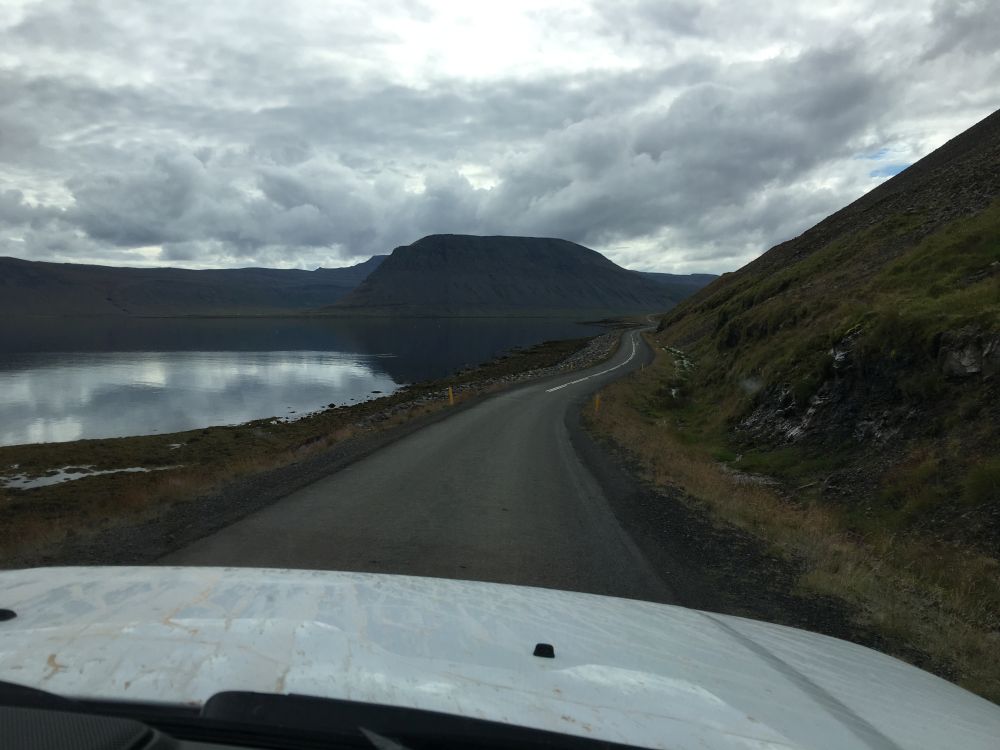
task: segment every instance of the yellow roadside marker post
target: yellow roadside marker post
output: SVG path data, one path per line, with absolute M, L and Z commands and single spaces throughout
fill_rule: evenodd
M 448 388 L 448 393 L 449 405 L 454 406 L 455 401 L 454 400 L 453 388 L 450 385 Z
M 599 410 L 601 398 L 599 393 L 595 395 L 594 402 L 594 411 L 595 417 Z

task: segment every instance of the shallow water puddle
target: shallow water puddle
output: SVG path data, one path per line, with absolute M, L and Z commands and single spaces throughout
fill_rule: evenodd
M 28 489 L 37 488 L 97 475 L 120 473 L 141 473 L 182 468 L 178 466 L 171 466 L 150 468 L 144 467 L 130 467 L 118 469 L 98 470 L 94 469 L 92 465 L 86 466 L 69 466 L 53 470 L 45 475 L 38 477 L 30 477 L 25 474 L 21 474 L 7 477 L 0 477 L 0 484 L 9 489 Z

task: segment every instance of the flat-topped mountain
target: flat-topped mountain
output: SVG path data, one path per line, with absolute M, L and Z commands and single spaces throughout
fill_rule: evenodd
M 665 311 L 716 277 L 703 274 L 681 275 L 637 272 L 623 269 L 593 250 L 559 239 L 433 235 L 351 267 L 306 270 L 262 268 L 216 269 L 140 268 L 42 262 L 0 257 L 0 316 L 122 316 L 155 317 L 211 316 L 261 316 L 295 314 L 446 316 L 588 316 Z M 367 281 L 387 261 L 389 269 Z
M 696 283 L 668 284 L 618 266 L 598 252 L 565 240 L 549 238 L 439 234 L 427 236 L 408 246 L 400 246 L 356 289 L 326 311 L 335 314 L 452 316 L 531 315 L 603 315 L 665 311 L 702 286 Z
M 387 257 L 380 255 L 350 267 L 312 270 L 255 268 L 195 270 L 171 268 L 134 268 L 27 261 L 15 258 L 0 258 L 0 315 L 91 316 L 97 315 L 136 316 L 263 315 L 306 311 L 332 304 L 355 287 Z

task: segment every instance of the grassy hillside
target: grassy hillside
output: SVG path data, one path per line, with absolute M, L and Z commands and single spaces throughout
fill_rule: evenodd
M 706 296 L 694 309 L 679 312 L 664 322 L 658 341 L 683 350 L 699 366 L 667 391 L 660 405 L 689 424 L 703 439 L 714 443 L 735 468 L 793 479 L 823 479 L 817 496 L 848 496 L 844 517 L 856 531 L 923 532 L 995 551 L 1000 548 L 1000 387 L 1000 200 L 981 212 L 946 224 L 873 270 L 869 258 L 900 239 L 914 224 L 916 217 L 890 216 L 872 228 L 831 243 L 798 264 L 760 278 L 750 274 Z
M 798 238 L 778 246 L 741 270 L 724 276 L 665 316 L 651 340 L 657 361 L 638 376 L 606 391 L 598 426 L 634 452 L 660 482 L 680 486 L 724 521 L 746 528 L 782 554 L 802 562 L 801 589 L 840 598 L 853 605 L 857 619 L 886 635 L 889 648 L 995 699 L 1000 699 L 1000 302 L 1000 116 L 995 114 L 913 167 Z

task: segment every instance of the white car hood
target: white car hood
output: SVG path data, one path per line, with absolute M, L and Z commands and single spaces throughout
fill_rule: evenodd
M 427 709 L 653 748 L 934 748 L 995 749 L 1000 732 L 1000 707 L 898 660 L 854 644 L 790 628 L 670 606 L 577 593 L 496 584 L 372 574 L 262 569 L 79 567 L 0 572 L 0 605 L 18 616 L 0 624 L 0 678 L 68 696 L 196 704 L 223 690 L 293 693 Z M 538 641 L 554 645 L 554 660 L 531 655 Z

